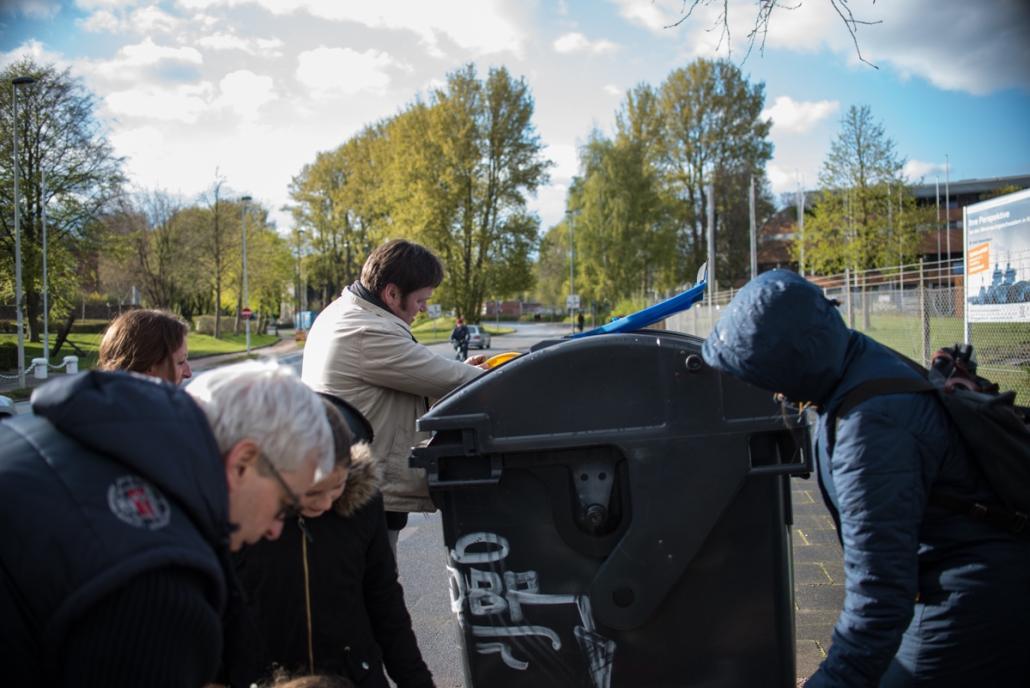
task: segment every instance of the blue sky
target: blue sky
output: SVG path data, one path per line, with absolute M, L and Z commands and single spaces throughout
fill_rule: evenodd
M 682 0 L 362 0 L 1 0 L 0 5 L 0 64 L 25 55 L 71 68 L 98 96 L 98 112 L 118 153 L 127 157 L 128 176 L 138 188 L 162 188 L 190 198 L 210 187 L 217 169 L 236 193 L 248 193 L 269 208 L 282 229 L 288 228 L 288 182 L 317 151 L 331 149 L 367 124 L 393 114 L 466 62 L 475 62 L 483 76 L 490 66 L 503 65 L 528 81 L 536 100 L 535 124 L 554 166 L 549 184 L 531 201 L 545 229 L 561 219 L 568 185 L 578 166 L 576 151 L 594 127 L 609 133 L 626 90 L 643 81 L 657 86 L 671 71 L 701 56 L 728 56 L 713 27 L 722 0 L 699 5 L 693 16 L 676 28 L 665 28 L 680 16 Z M 912 182 L 944 180 L 947 154 L 950 180 L 1030 173 L 1030 4 L 1024 0 L 960 0 L 850 1 L 856 17 L 883 23 L 860 27 L 858 37 L 863 56 L 880 68 L 860 64 L 850 37 L 828 0 L 802 0 L 797 10 L 779 9 L 772 17 L 763 55 L 755 51 L 744 61 L 744 37 L 754 20 L 754 0 L 730 0 L 731 58 L 753 82 L 763 82 L 775 151 L 766 173 L 776 193 L 813 186 L 844 111 L 851 105 L 868 105 L 896 143 Z

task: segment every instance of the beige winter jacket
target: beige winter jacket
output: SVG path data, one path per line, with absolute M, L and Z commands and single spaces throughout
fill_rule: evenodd
M 374 430 L 373 454 L 385 460 L 386 472 L 382 490 L 386 510 L 401 512 L 436 511 L 429 498 L 425 470 L 408 468 L 409 450 L 430 436 L 416 431 L 416 420 L 428 410 L 428 404 L 483 372 L 479 368 L 438 355 L 413 340 L 408 325 L 393 314 L 345 290 L 343 294 L 318 315 L 308 335 L 304 350 L 302 380 L 316 391 L 334 394 L 353 404 L 367 417 Z

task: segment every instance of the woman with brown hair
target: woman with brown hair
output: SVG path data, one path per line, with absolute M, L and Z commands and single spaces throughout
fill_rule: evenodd
M 147 309 L 137 309 L 119 315 L 108 327 L 100 344 L 98 368 L 102 370 L 120 370 L 136 372 L 156 377 L 177 385 L 193 375 L 188 362 L 187 337 L 188 325 L 175 315 L 164 311 Z

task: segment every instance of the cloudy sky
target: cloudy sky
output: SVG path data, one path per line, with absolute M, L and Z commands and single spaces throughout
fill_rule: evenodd
M 367 124 L 393 114 L 466 62 L 475 62 L 483 76 L 490 66 L 503 65 L 528 81 L 536 100 L 535 124 L 554 166 L 550 182 L 532 202 L 545 229 L 561 219 L 567 187 L 577 168 L 576 151 L 594 127 L 610 133 L 615 113 L 627 89 L 643 81 L 657 86 L 671 70 L 717 52 L 719 31 L 711 31 L 721 0 L 672 29 L 685 3 L 677 0 L 0 0 L 0 64 L 25 56 L 70 67 L 98 97 L 99 112 L 134 184 L 193 196 L 210 186 L 217 169 L 236 192 L 250 194 L 269 208 L 284 230 L 290 219 L 277 209 L 288 202 L 288 181 L 319 151 L 333 148 Z M 780 9 L 773 15 L 763 54 L 752 53 L 741 67 L 753 82 L 764 82 L 775 152 L 767 173 L 776 192 L 812 185 L 845 109 L 867 103 L 905 156 L 912 181 L 944 181 L 946 155 L 950 180 L 1030 173 L 1030 4 L 1023 0 L 850 0 L 857 18 L 883 23 L 860 27 L 858 38 L 863 56 L 879 69 L 862 64 L 830 0 L 802 0 L 798 9 Z M 746 46 L 743 39 L 754 20 L 755 0 L 729 0 L 733 60 L 741 64 Z

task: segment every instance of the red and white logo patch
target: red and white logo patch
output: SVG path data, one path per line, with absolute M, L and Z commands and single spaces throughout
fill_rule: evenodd
M 170 509 L 168 501 L 157 488 L 137 476 L 128 475 L 118 478 L 108 489 L 107 495 L 109 508 L 115 516 L 124 522 L 135 527 L 154 530 L 167 526 L 170 520 Z

